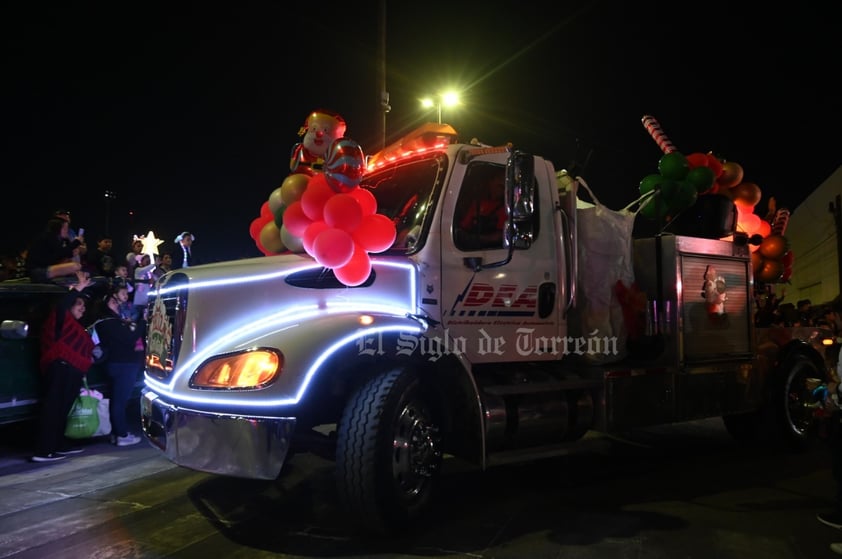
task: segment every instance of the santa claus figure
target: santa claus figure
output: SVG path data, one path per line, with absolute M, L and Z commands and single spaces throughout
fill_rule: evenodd
M 705 269 L 703 287 L 701 295 L 705 298 L 707 305 L 707 311 L 710 316 L 721 316 L 725 314 L 725 303 L 727 299 L 725 279 L 721 276 L 717 276 L 715 268 L 709 265 Z

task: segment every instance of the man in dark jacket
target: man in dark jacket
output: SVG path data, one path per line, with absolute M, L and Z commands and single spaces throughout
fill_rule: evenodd
M 82 268 L 79 262 L 79 253 L 81 245 L 81 239 L 70 240 L 68 234 L 68 223 L 59 218 L 51 218 L 47 223 L 45 230 L 31 242 L 27 252 L 26 265 L 27 273 L 33 282 L 44 283 L 65 279 L 72 281 L 74 274 Z
M 176 237 L 174 241 L 178 246 L 178 248 L 173 255 L 173 263 L 172 268 L 177 269 L 186 268 L 197 264 L 198 263 L 193 256 L 192 245 L 195 238 L 190 232 L 184 231 Z
M 106 370 L 112 381 L 112 393 L 110 401 L 110 414 L 112 429 L 112 443 L 118 446 L 128 446 L 141 442 L 140 436 L 128 432 L 127 407 L 132 391 L 143 370 L 145 354 L 142 343 L 138 343 L 146 335 L 146 322 L 142 317 L 136 322 L 122 319 L 119 310 L 120 303 L 113 292 L 106 295 L 103 316 L 94 325 L 101 344 L 107 355 L 105 362 Z
M 104 236 L 98 240 L 96 249 L 92 251 L 87 251 L 86 256 L 87 264 L 89 271 L 92 275 L 102 276 L 108 278 L 114 277 L 115 260 L 111 253 L 113 246 L 113 240 L 108 236 Z

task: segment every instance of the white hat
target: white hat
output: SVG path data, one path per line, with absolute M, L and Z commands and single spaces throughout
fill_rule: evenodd
M 196 238 L 193 234 L 188 231 L 185 231 L 181 233 L 175 238 L 174 242 L 178 243 L 186 236 L 190 236 L 195 242 Z

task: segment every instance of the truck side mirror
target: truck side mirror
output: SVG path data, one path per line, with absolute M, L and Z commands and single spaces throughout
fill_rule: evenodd
M 521 152 L 515 152 L 507 165 L 508 200 L 512 209 L 512 219 L 517 222 L 531 219 L 533 214 L 534 180 L 534 159 L 531 155 Z
M 507 167 L 507 202 L 511 210 L 507 235 L 509 239 L 509 245 L 517 249 L 528 249 L 531 245 L 534 234 L 533 227 L 535 186 L 534 157 L 529 154 L 516 151 L 509 160 Z

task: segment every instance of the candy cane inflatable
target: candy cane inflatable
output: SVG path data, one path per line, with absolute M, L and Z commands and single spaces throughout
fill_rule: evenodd
M 677 151 L 675 147 L 663 131 L 658 121 L 652 115 L 644 115 L 642 118 L 642 123 L 648 132 L 665 154 L 671 153 Z

